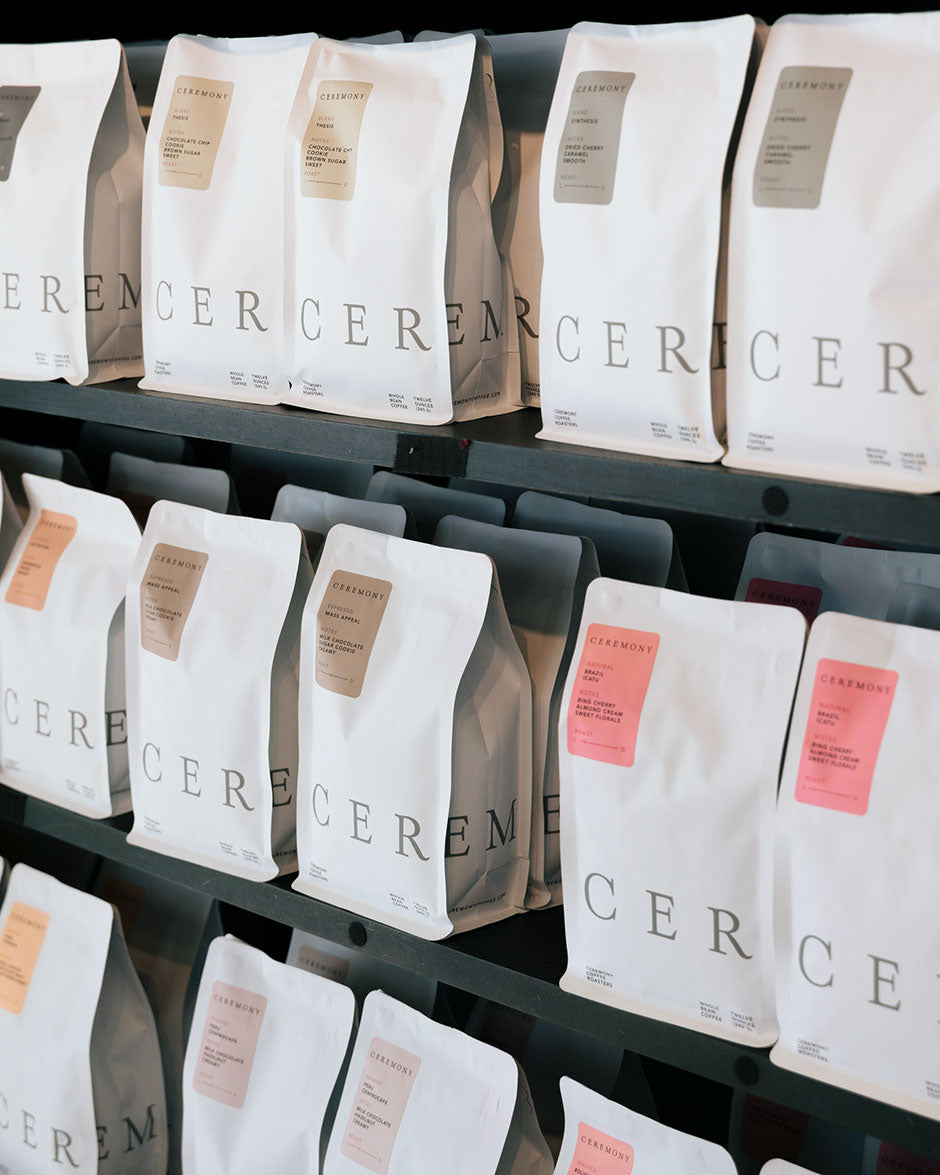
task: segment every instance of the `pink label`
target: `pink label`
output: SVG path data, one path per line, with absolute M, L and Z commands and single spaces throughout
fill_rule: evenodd
M 790 606 L 799 610 L 811 625 L 818 614 L 823 592 L 817 587 L 758 578 L 754 578 L 749 581 L 745 597 L 745 601 Z
M 876 1166 L 876 1175 L 940 1175 L 940 1161 L 916 1154 L 904 1148 L 882 1141 L 879 1149 Z
M 578 1127 L 578 1137 L 571 1163 L 567 1175 L 630 1175 L 634 1161 L 634 1151 L 630 1145 L 581 1122 Z
M 341 1146 L 341 1154 L 378 1175 L 388 1171 L 396 1138 L 421 1059 L 392 1044 L 376 1037 L 370 1043 Z
M 745 1099 L 742 1113 L 741 1130 L 741 1149 L 747 1157 L 762 1163 L 774 1158 L 781 1158 L 795 1163 L 799 1156 L 808 1126 L 809 1118 L 808 1114 L 775 1103 L 748 1093 Z
M 821 658 L 817 665 L 809 715 L 801 753 L 795 795 L 798 801 L 848 813 L 863 815 L 867 810 L 873 774 L 898 680 L 896 671 Z
M 567 750 L 574 755 L 625 767 L 633 766 L 638 727 L 660 639 L 658 634 L 598 624 L 589 624 L 569 705 L 567 721 Z
M 267 1003 L 265 996 L 217 981 L 211 989 L 208 1011 L 194 1071 L 193 1090 L 236 1109 L 241 1109 L 244 1103 L 259 1034 Z

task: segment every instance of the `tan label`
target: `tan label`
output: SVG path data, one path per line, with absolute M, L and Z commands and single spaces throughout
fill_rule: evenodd
M 0 938 L 0 1007 L 17 1016 L 22 1010 L 39 956 L 50 919 L 49 915 L 19 902 L 13 902 Z
M 309 946 L 303 946 L 298 950 L 297 964 L 299 968 L 339 983 L 345 983 L 349 968 L 349 960 L 328 953 Z
M 322 688 L 356 699 L 360 695 L 374 644 L 393 586 L 389 582 L 337 569 L 331 576 L 317 615 L 316 681 Z
M 160 140 L 159 159 L 159 183 L 164 186 L 175 186 L 205 191 L 210 187 L 215 161 L 228 115 L 235 83 L 199 77 L 181 75 L 176 78 L 170 105 Z
M 316 102 L 302 143 L 301 196 L 345 200 L 352 199 L 355 187 L 360 132 L 363 115 L 372 87 L 372 83 L 348 81 L 323 81 L 318 84 Z
M 268 998 L 262 995 L 218 981 L 211 988 L 209 1005 L 193 1076 L 193 1089 L 198 1093 L 236 1109 L 241 1109 L 244 1104 L 255 1053 Z
M 56 567 L 64 551 L 77 532 L 77 519 L 73 516 L 43 509 L 27 543 L 11 581 L 5 598 L 6 602 L 39 611 L 43 609 Z
M 624 104 L 635 78 L 635 73 L 612 71 L 585 71 L 578 74 L 572 89 L 565 125 L 557 155 L 554 190 L 554 202 L 564 202 L 605 205 L 611 203 L 618 160 Z
M 158 542 L 154 547 L 140 588 L 141 648 L 172 661 L 177 660 L 182 636 L 209 557 L 207 553 L 178 547 Z
M 18 135 L 41 90 L 40 86 L 22 86 L 0 85 L 0 182 L 9 180 L 14 152 Z

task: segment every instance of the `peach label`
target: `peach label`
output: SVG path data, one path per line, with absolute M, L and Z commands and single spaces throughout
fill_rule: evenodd
M 370 1042 L 353 1104 L 341 1146 L 341 1154 L 377 1175 L 384 1175 L 388 1170 L 397 1134 L 421 1060 L 395 1045 L 376 1037 Z
M 808 623 L 812 623 L 818 614 L 823 592 L 817 587 L 758 578 L 751 578 L 745 596 L 745 601 L 790 606 L 795 608 L 803 614 Z
M 630 1175 L 634 1162 L 634 1151 L 630 1145 L 604 1133 L 593 1127 L 581 1122 L 578 1127 L 578 1137 L 571 1163 L 568 1169 L 567 1175 Z
M 236 1109 L 241 1109 L 244 1104 L 255 1052 L 267 1003 L 267 997 L 218 981 L 213 984 L 193 1078 L 193 1089 L 198 1093 Z
M 298 967 L 311 973 L 319 975 L 335 982 L 343 983 L 348 973 L 349 967 L 349 960 L 328 953 L 309 946 L 302 946 L 298 952 L 296 963 Z
M 13 902 L 0 938 L 0 1008 L 17 1015 L 22 1011 L 43 943 L 49 920 L 49 915 L 19 902 Z
M 74 516 L 43 509 L 37 522 L 27 542 L 6 594 L 6 602 L 39 611 L 43 609 L 57 564 L 66 548 L 77 532 L 77 521 Z

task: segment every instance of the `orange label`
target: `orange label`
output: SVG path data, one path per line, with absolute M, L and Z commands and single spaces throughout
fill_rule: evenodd
M 50 915 L 19 902 L 13 902 L 0 938 L 0 1008 L 17 1015 L 22 1010 L 43 943 Z
M 62 554 L 77 532 L 77 519 L 73 516 L 43 509 L 21 556 L 6 594 L 6 602 L 39 611 L 43 609 L 55 569 Z
M 781 1158 L 795 1163 L 799 1155 L 809 1122 L 809 1115 L 749 1094 L 745 1098 L 742 1115 L 741 1130 L 741 1149 L 749 1158 L 763 1163 L 773 1158 Z
M 630 1175 L 634 1162 L 634 1152 L 630 1144 L 620 1141 L 582 1122 L 578 1125 L 578 1137 L 571 1163 L 568 1169 L 568 1175 Z

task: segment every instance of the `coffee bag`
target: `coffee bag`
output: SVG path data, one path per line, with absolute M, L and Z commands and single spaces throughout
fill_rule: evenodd
M 399 537 L 404 536 L 407 520 L 407 513 L 403 506 L 388 502 L 367 501 L 292 485 L 285 485 L 279 490 L 271 516 L 273 520 L 293 523 L 301 528 L 307 536 L 308 550 L 314 545 L 313 538 L 319 545 L 333 525 L 343 523 Z
M 222 513 L 229 511 L 238 513 L 237 501 L 228 474 L 222 470 L 150 460 L 114 451 L 109 462 L 107 492 L 125 501 L 141 526 L 145 526 L 150 509 L 157 500 L 164 499 L 200 507 Z
M 395 504 L 405 509 L 414 524 L 414 533 L 407 532 L 409 537 L 416 537 L 426 542 L 433 541 L 436 529 L 442 518 L 448 515 L 458 516 L 501 527 L 506 517 L 506 505 L 502 499 L 495 496 L 442 486 L 385 471 L 375 472 L 370 482 L 366 496 L 369 501 Z

